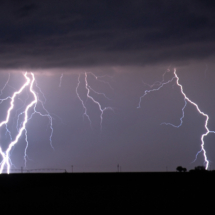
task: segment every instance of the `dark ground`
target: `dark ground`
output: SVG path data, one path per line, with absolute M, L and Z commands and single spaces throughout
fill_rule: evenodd
M 179 211 L 187 211 L 187 206 L 192 209 L 198 209 L 210 206 L 214 202 L 213 197 L 214 194 L 215 172 L 195 172 L 189 173 L 167 172 L 165 173 L 54 173 L 45 173 L 5 174 L 0 175 L 0 192 L 1 202 L 0 200 L 1 209 L 5 208 L 8 212 L 12 211 L 16 212 L 21 211 L 42 213 L 42 211 L 52 212 L 62 214 L 79 214 L 83 211 L 90 212 L 97 212 L 100 214 L 107 212 L 125 211 L 130 210 L 135 214 L 139 213 L 143 214 L 147 209 L 159 211 Z

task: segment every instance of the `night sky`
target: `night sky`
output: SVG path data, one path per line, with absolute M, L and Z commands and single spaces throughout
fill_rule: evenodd
M 74 172 L 116 172 L 118 163 L 123 171 L 175 171 L 176 167 L 180 165 L 190 169 L 200 165 L 205 165 L 202 153 L 198 156 L 196 161 L 192 163 L 195 158 L 196 153 L 200 150 L 201 136 L 205 131 L 204 125 L 205 117 L 199 114 L 194 106 L 188 104 L 185 110 L 185 116 L 182 127 L 177 128 L 160 124 L 168 122 L 179 125 L 184 103 L 183 97 L 175 80 L 165 86 L 158 91 L 149 93 L 142 99 L 141 108 L 138 108 L 139 98 L 148 90 L 158 87 L 159 81 L 169 81 L 173 76 L 173 70 L 176 69 L 185 93 L 190 99 L 198 104 L 200 109 L 210 116 L 208 126 L 210 130 L 215 131 L 215 89 L 214 85 L 215 75 L 215 12 L 215 2 L 208 0 L 170 1 L 164 0 L 144 1 L 80 0 L 76 1 L 58 0 L 35 1 L 31 0 L 9 0 L 0 2 L 0 86 L 2 90 L 10 75 L 9 83 L 3 90 L 0 99 L 12 95 L 14 91 L 19 89 L 25 80 L 22 72 L 34 72 L 38 84 L 47 99 L 42 94 L 35 85 L 38 95 L 53 118 L 53 134 L 52 138 L 53 150 L 49 142 L 49 137 L 51 132 L 48 118 L 34 115 L 27 125 L 29 146 L 27 150 L 28 156 L 26 170 L 51 168 L 71 170 L 72 164 Z M 14 164 L 13 169 L 24 167 L 24 149 L 26 145 L 24 133 L 20 140 L 11 153 L 11 160 Z M 14 139 L 16 133 L 17 108 L 21 110 L 26 101 L 30 101 L 31 96 L 26 90 L 16 101 L 11 120 L 8 125 Z M 209 169 L 215 169 L 215 134 L 210 134 L 205 139 L 205 147 L 210 164 Z M 87 91 L 85 87 L 85 73 L 89 85 L 92 89 L 89 95 L 101 104 L 101 108 L 110 107 L 113 109 L 105 110 L 101 127 L 99 106 L 87 97 Z M 1 147 L 5 150 L 10 140 L 4 126 L 0 133 Z M 9 101 L 0 104 L 0 121 L 4 120 L 9 105 Z M 84 101 L 91 123 L 84 114 L 84 109 L 78 95 Z M 39 104 L 38 110 L 44 111 Z

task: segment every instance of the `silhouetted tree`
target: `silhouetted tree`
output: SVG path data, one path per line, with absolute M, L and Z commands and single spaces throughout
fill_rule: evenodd
M 179 166 L 175 169 L 179 172 L 186 172 L 187 170 L 188 169 L 181 167 L 183 166 Z
M 182 172 L 183 171 L 183 167 L 181 166 L 179 166 L 175 169 L 179 172 Z
M 197 166 L 196 168 L 195 166 L 195 171 L 206 171 L 205 167 L 203 166 Z
M 187 169 L 186 168 L 182 168 L 182 169 L 183 172 L 187 172 Z

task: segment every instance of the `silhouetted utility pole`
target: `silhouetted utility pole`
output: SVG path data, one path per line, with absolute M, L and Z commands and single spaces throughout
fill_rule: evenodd
M 71 166 L 72 170 L 72 174 L 73 172 L 73 165 Z

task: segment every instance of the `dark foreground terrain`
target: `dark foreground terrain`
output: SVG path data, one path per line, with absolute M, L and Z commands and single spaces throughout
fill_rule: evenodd
M 45 173 L 37 174 L 32 173 L 20 174 L 4 174 L 0 175 L 0 203 L 1 209 L 5 209 L 9 212 L 25 211 L 29 213 L 34 212 L 54 212 L 62 214 L 79 214 L 83 211 L 94 212 L 101 214 L 104 212 L 125 212 L 129 210 L 136 214 L 142 214 L 150 209 L 152 211 L 167 211 L 171 210 L 178 211 L 187 211 L 187 206 L 193 210 L 210 206 L 214 204 L 215 178 L 215 172 L 197 172 L 187 173 L 167 172 L 165 173 L 58 173 L 54 174 L 50 173 L 44 174 Z

